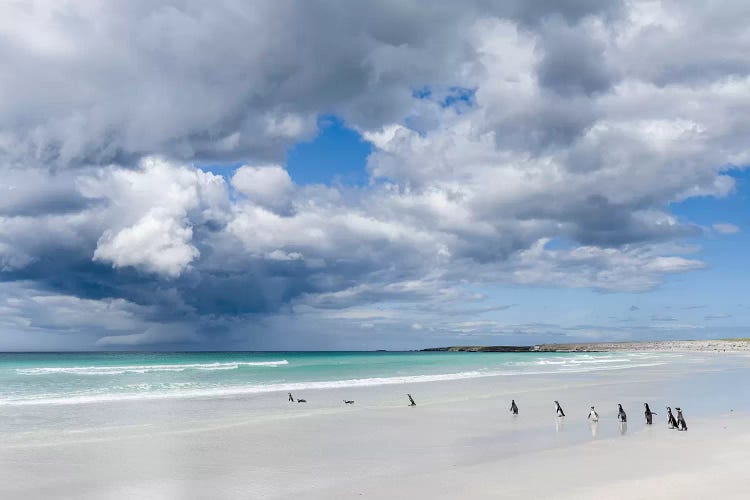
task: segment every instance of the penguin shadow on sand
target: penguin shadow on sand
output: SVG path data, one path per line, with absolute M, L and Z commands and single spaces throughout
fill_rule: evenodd
M 555 429 L 557 433 L 561 433 L 565 431 L 565 417 L 556 417 L 555 420 Z
M 589 422 L 592 436 L 592 438 L 596 438 L 598 434 L 598 427 L 599 415 L 596 411 L 594 406 L 591 406 L 589 414 L 587 418 Z
M 598 435 L 599 429 L 599 425 L 598 420 L 593 420 L 589 422 L 591 433 L 593 439 L 596 439 Z
M 627 422 L 625 421 L 621 421 L 618 423 L 619 427 L 619 432 L 621 436 L 623 436 L 627 434 Z

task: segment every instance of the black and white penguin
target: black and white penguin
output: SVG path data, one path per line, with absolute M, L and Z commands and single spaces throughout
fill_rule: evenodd
M 646 424 L 648 425 L 652 425 L 653 421 L 653 415 L 656 415 L 656 413 L 651 411 L 649 406 L 648 403 L 644 403 L 645 411 Z
M 510 411 L 513 415 L 517 415 L 519 411 L 517 406 L 514 399 L 513 399 L 510 407 Z
M 671 407 L 667 407 L 668 415 L 668 425 L 670 429 L 674 429 L 677 428 L 677 422 L 673 414 L 672 413 Z
M 587 418 L 593 422 L 598 422 L 599 418 L 599 414 L 595 411 L 595 407 L 591 406 L 590 412 Z
M 554 401 L 556 408 L 556 413 L 558 417 L 563 417 L 566 415 L 565 414 L 561 406 L 558 401 Z
M 411 394 L 407 394 L 407 396 L 410 402 L 409 406 L 416 406 L 416 404 Z
M 344 400 L 342 401 L 346 404 L 354 404 L 354 401 L 352 400 Z
M 677 407 L 675 409 L 677 412 L 677 419 L 676 426 L 678 430 L 683 431 L 687 431 L 687 427 L 681 408 Z
M 293 402 L 295 401 L 291 393 L 288 393 L 288 400 L 289 402 Z
M 627 422 L 627 417 L 625 412 L 621 404 L 618 404 L 618 416 L 617 414 L 618 421 L 623 422 Z

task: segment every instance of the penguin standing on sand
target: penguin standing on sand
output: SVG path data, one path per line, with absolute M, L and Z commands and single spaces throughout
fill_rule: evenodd
M 519 410 L 514 400 L 513 399 L 510 407 L 510 411 L 513 415 L 517 415 Z
M 561 406 L 558 401 L 554 401 L 556 408 L 556 413 L 558 417 L 565 417 L 565 414 Z
M 288 401 L 290 402 L 294 402 L 294 399 L 291 393 L 288 393 Z
M 653 421 L 653 415 L 656 415 L 656 413 L 651 411 L 649 406 L 648 403 L 644 403 L 645 408 L 645 412 L 646 424 L 648 425 L 652 425 Z
M 599 418 L 599 414 L 595 411 L 595 407 L 591 406 L 590 412 L 587 418 L 593 422 L 598 422 Z
M 625 412 L 621 404 L 618 404 L 618 413 L 617 417 L 619 422 L 627 422 L 627 417 Z
M 408 406 L 416 406 L 416 404 L 411 394 L 407 394 L 407 396 L 410 402 L 410 405 Z
M 671 407 L 667 407 L 668 415 L 668 425 L 670 429 L 674 429 L 677 428 L 677 422 L 673 414 L 672 413 Z
M 678 430 L 683 431 L 687 431 L 687 427 L 681 408 L 677 407 L 676 406 L 677 416 L 677 424 L 676 426 Z

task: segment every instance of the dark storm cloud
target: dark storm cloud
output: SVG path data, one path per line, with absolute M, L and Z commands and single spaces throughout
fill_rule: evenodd
M 541 35 L 543 55 L 537 70 L 540 84 L 544 87 L 564 95 L 574 95 L 580 93 L 589 95 L 606 91 L 615 83 L 615 76 L 604 56 L 605 47 L 588 32 L 585 26 L 570 26 L 562 22 L 553 20 L 544 24 Z
M 499 147 L 536 155 L 543 155 L 571 145 L 594 123 L 597 117 L 597 112 L 589 100 L 573 96 L 562 98 L 556 95 L 542 94 L 527 108 L 521 109 L 512 119 L 498 123 L 494 129 Z M 564 86 L 564 81 L 559 83 Z
M 493 2 L 485 2 L 484 6 L 493 9 L 497 9 L 498 15 L 517 20 L 522 23 L 533 26 L 550 17 L 560 17 L 570 23 L 575 23 L 588 16 L 595 15 L 600 15 L 608 18 L 618 13 L 622 7 L 622 2 L 618 0 L 609 1 L 587 0 L 513 0 L 499 3 Z

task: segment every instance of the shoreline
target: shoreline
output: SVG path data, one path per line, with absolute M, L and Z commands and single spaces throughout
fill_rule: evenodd
M 557 352 L 561 353 L 576 352 L 714 352 L 750 352 L 750 339 L 718 339 L 714 340 L 684 340 L 621 342 L 606 342 L 541 344 L 526 346 L 455 346 L 437 347 L 422 349 L 421 352 L 513 352 L 517 353 L 528 352 Z

